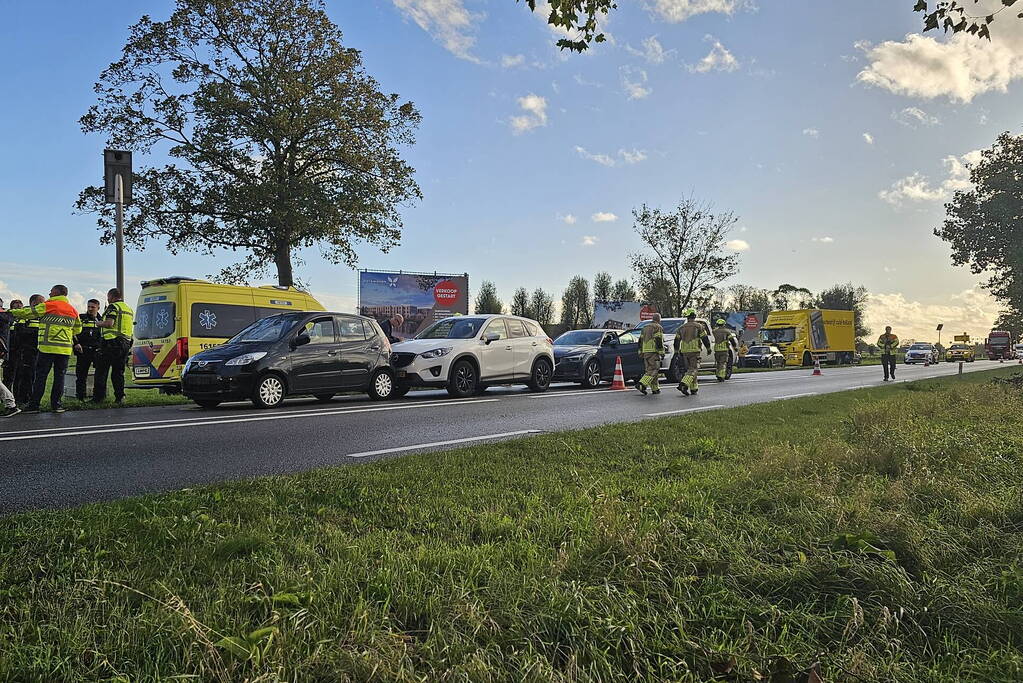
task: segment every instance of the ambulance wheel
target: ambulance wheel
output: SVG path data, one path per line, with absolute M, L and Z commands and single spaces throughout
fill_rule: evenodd
M 286 391 L 284 381 L 279 375 L 272 373 L 268 373 L 260 378 L 255 386 L 251 400 L 256 407 L 261 408 L 273 408 L 282 404 Z
M 326 403 L 330 402 L 334 398 L 335 394 L 331 393 L 326 393 L 322 394 L 317 394 L 313 396 L 318 402 L 322 403 Z
M 195 400 L 195 403 L 202 409 L 211 409 L 215 408 L 220 405 L 221 401 L 215 400 Z

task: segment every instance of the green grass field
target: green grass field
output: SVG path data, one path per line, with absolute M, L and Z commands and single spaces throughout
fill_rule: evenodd
M 347 681 L 817 680 L 806 673 L 816 665 L 826 681 L 1017 681 L 1023 679 L 1023 425 L 1018 414 L 1023 388 L 992 383 L 1004 370 L 534 438 L 180 492 L 65 511 L 24 514 L 0 520 L 0 679 L 23 681 Z

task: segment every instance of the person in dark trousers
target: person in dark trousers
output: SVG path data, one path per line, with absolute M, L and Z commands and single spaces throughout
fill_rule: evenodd
M 124 381 L 124 374 L 132 344 L 134 317 L 134 312 L 123 300 L 123 295 L 116 287 L 108 291 L 107 299 L 108 305 L 97 325 L 101 330 L 102 341 L 95 367 L 93 403 L 103 403 L 106 398 L 108 375 L 113 386 L 115 401 L 120 405 L 125 398 Z
M 15 381 L 12 389 L 18 403 L 25 404 L 30 403 L 34 387 L 36 361 L 38 356 L 38 341 L 40 326 L 38 319 L 21 319 L 15 318 L 21 323 L 16 344 L 18 351 L 18 362 Z M 44 303 L 45 297 L 39 294 L 33 294 L 29 300 L 29 307 L 33 308 Z
M 57 414 L 65 411 L 62 402 L 65 378 L 74 344 L 74 337 L 82 331 L 78 313 L 67 299 L 68 290 L 65 285 L 58 284 L 51 287 L 49 299 L 33 306 L 11 311 L 15 318 L 36 321 L 40 324 L 37 342 L 38 354 L 35 367 L 34 385 L 30 401 L 25 413 L 38 413 L 51 369 L 53 374 L 50 396 L 51 408 Z
M 100 319 L 99 314 L 100 302 L 96 299 L 90 299 L 87 303 L 87 312 L 79 315 L 82 325 L 82 332 L 76 336 L 74 350 L 76 358 L 76 398 L 80 401 L 86 401 L 88 373 L 95 366 L 101 343 L 101 330 L 97 325 Z
M 393 334 L 395 330 L 399 329 L 404 322 L 403 316 L 399 314 L 396 314 L 389 319 L 385 320 L 380 323 L 381 328 L 389 342 L 393 344 L 402 341 Z
M 9 359 L 10 341 L 10 332 L 14 322 L 13 315 L 4 309 L 2 300 L 0 300 L 0 361 L 6 365 Z M 20 412 L 13 394 L 4 383 L 0 380 L 0 402 L 3 406 L 0 410 L 0 418 L 12 417 Z
M 881 353 L 881 362 L 883 369 L 885 382 L 895 379 L 896 365 L 896 355 L 900 342 L 898 336 L 892 333 L 892 326 L 886 326 L 884 334 L 880 335 L 877 341 L 877 345 Z
M 12 315 L 12 324 L 8 332 L 8 347 L 7 354 L 3 361 L 2 368 L 2 374 L 0 374 L 0 381 L 9 389 L 13 392 L 17 375 L 16 371 L 20 361 L 18 349 L 18 337 L 24 324 L 23 322 L 14 320 Z M 10 302 L 10 308 L 23 308 L 23 303 L 20 299 L 15 299 Z

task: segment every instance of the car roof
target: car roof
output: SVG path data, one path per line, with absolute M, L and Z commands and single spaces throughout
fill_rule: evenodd
M 571 330 L 566 330 L 566 332 L 575 332 L 579 331 L 588 332 L 602 332 L 623 333 L 629 330 L 614 329 L 596 328 L 581 328 L 577 329 Z

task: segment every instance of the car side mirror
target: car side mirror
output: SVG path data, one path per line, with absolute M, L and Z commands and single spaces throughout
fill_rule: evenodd
M 310 343 L 311 339 L 306 332 L 301 332 L 294 338 L 291 344 L 293 349 Z
M 489 332 L 483 336 L 483 340 L 487 345 L 491 344 L 491 343 L 500 339 L 500 334 L 496 332 Z
M 619 343 L 617 338 L 613 337 L 612 337 L 605 341 L 605 345 L 610 346 L 615 346 Z

